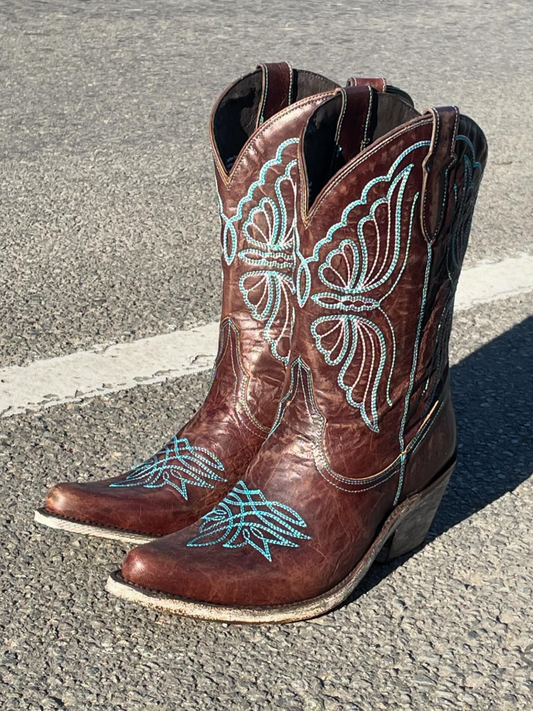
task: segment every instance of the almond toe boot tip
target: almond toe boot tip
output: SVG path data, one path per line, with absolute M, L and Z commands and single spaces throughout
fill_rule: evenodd
M 60 516 L 71 518 L 77 518 L 73 515 L 73 508 L 75 511 L 75 506 L 74 485 L 66 483 L 55 484 L 48 492 L 45 501 L 45 507 L 48 512 Z
M 163 567 L 156 564 L 150 548 L 150 543 L 133 549 L 127 555 L 122 565 L 121 574 L 124 580 L 137 587 L 166 592 L 164 576 L 158 575 L 158 571 L 161 571 Z

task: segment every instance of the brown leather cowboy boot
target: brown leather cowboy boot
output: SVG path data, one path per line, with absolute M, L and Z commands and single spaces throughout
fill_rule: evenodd
M 279 402 L 288 361 L 293 312 L 291 303 L 297 169 L 296 161 L 298 138 L 305 121 L 325 94 L 338 85 L 312 72 L 296 70 L 286 63 L 260 65 L 257 70 L 231 85 L 218 100 L 211 115 L 210 134 L 214 152 L 222 224 L 223 302 L 218 356 L 211 388 L 200 410 L 159 453 L 127 473 L 104 481 L 56 484 L 48 494 L 45 507 L 36 512 L 36 521 L 54 528 L 127 541 L 140 542 L 184 528 L 209 511 L 239 480 L 271 429 Z
M 242 622 L 288 621 L 313 617 L 336 606 L 350 594 L 379 554 L 386 560 L 415 549 L 423 542 L 456 461 L 456 430 L 448 376 L 448 343 L 455 292 L 487 151 L 485 138 L 478 126 L 455 107 L 433 109 L 422 115 L 394 96 L 355 86 L 323 98 L 309 119 L 300 142 L 301 189 L 297 241 L 297 308 L 291 350 L 290 374 L 274 428 L 245 475 L 219 505 L 190 528 L 130 551 L 120 572 L 109 579 L 107 589 L 118 596 L 193 617 Z

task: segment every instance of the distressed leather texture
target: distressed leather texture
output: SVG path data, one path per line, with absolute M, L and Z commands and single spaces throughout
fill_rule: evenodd
M 317 74 L 294 71 L 287 63 L 261 65 L 256 71 L 231 85 L 215 104 L 210 123 L 222 224 L 223 299 L 219 347 L 212 386 L 199 412 L 178 432 L 177 437 L 145 464 L 121 476 L 94 482 L 57 484 L 49 491 L 45 507 L 51 513 L 81 522 L 155 535 L 164 535 L 190 525 L 222 499 L 244 473 L 271 429 L 282 392 L 288 358 L 293 309 L 291 302 L 296 183 L 298 179 L 296 160 L 298 137 L 310 113 L 336 84 Z M 253 129 L 228 171 L 220 154 L 219 143 L 231 144 L 233 136 L 248 129 L 248 111 Z M 285 207 L 282 225 L 275 180 L 288 172 L 279 186 Z M 321 96 L 293 101 L 296 94 L 321 92 Z M 262 199 L 268 201 L 266 212 L 256 212 Z M 287 149 L 278 154 L 279 144 L 287 142 Z
M 237 486 L 221 504 L 191 527 L 133 550 L 124 561 L 122 577 L 136 585 L 193 600 L 233 606 L 264 606 L 297 603 L 329 591 L 354 569 L 397 504 L 423 489 L 456 460 L 456 428 L 448 375 L 448 344 L 455 292 L 487 152 L 486 142 L 480 127 L 453 107 L 435 108 L 421 115 L 395 103 L 399 97 L 381 99 L 371 85 L 353 82 L 347 88 L 309 101 L 315 108 L 298 144 L 301 185 L 299 189 L 295 246 L 296 293 L 293 298 L 295 318 L 283 396 L 273 429 Z M 326 125 L 330 114 L 341 167 L 332 175 L 324 174 L 324 185 L 309 187 L 308 175 L 319 176 L 310 133 Z M 291 115 L 288 111 L 268 135 L 274 145 L 289 135 Z M 370 130 L 368 146 L 360 151 L 361 138 Z M 257 150 L 263 153 L 265 137 L 257 140 Z M 393 124 L 380 136 L 378 128 L 388 122 Z M 398 125 L 394 116 L 411 116 Z M 257 401 L 267 392 L 258 388 Z

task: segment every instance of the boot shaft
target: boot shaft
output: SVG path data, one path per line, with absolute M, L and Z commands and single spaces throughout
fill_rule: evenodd
M 318 91 L 322 100 L 338 86 L 332 81 L 310 72 L 295 70 L 287 63 L 260 65 L 255 71 L 232 84 L 219 98 L 211 114 L 210 127 L 220 208 L 223 284 L 222 322 L 215 381 L 208 397 L 209 410 L 221 408 L 234 401 L 239 420 L 263 438 L 268 434 L 282 390 L 288 358 L 293 318 L 292 294 L 293 246 L 295 226 L 295 206 L 298 174 L 296 161 L 298 138 L 309 115 L 319 104 Z
M 290 346 L 291 319 L 287 313 L 293 310 L 287 300 L 293 289 L 294 252 L 296 233 L 296 204 L 299 181 L 297 158 L 299 138 L 309 116 L 339 87 L 333 81 L 312 72 L 293 69 L 289 63 L 261 64 L 254 72 L 233 83 L 221 96 L 212 110 L 210 126 L 220 207 L 222 255 L 224 277 L 223 316 L 242 321 L 243 331 L 251 328 L 249 317 L 256 322 L 255 330 L 263 333 L 258 348 L 266 341 L 275 360 L 287 365 Z M 394 87 L 389 87 L 383 79 L 352 79 L 348 82 L 382 85 L 380 90 L 401 95 L 406 102 L 412 102 L 409 96 Z M 239 318 L 244 306 L 245 317 Z
M 367 86 L 353 86 L 327 98 L 309 119 L 300 144 L 301 194 L 296 251 L 297 310 L 291 357 L 300 359 L 311 369 L 314 403 L 327 421 L 324 437 L 330 451 L 358 452 L 367 459 L 367 472 L 379 471 L 383 462 L 395 461 L 428 416 L 443 391 L 448 365 L 448 344 L 455 290 L 468 239 L 474 206 L 487 152 L 486 141 L 478 126 L 454 107 L 432 109 L 422 116 L 397 96 L 379 93 Z

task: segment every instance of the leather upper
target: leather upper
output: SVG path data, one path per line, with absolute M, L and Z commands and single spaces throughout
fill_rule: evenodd
M 269 433 L 276 414 L 288 362 L 293 313 L 292 306 L 296 194 L 298 177 L 296 161 L 298 138 L 306 120 L 322 98 L 305 96 L 334 89 L 336 85 L 323 77 L 282 64 L 263 64 L 254 72 L 231 85 L 218 99 L 211 116 L 211 133 L 220 206 L 222 258 L 224 284 L 219 349 L 211 387 L 200 410 L 158 454 L 124 475 L 96 482 L 58 484 L 51 489 L 46 500 L 47 510 L 60 516 L 98 525 L 161 536 L 187 526 L 211 509 L 245 473 L 248 465 Z
M 295 234 L 295 317 L 283 397 L 271 432 L 241 480 L 218 506 L 192 526 L 160 541 L 141 546 L 130 553 L 123 566 L 123 577 L 136 584 L 187 598 L 220 604 L 261 606 L 292 603 L 318 596 L 334 587 L 356 566 L 396 504 L 422 489 L 454 461 L 456 445 L 455 422 L 448 384 L 448 344 L 454 295 L 467 241 L 477 192 L 486 158 L 486 141 L 478 126 L 452 106 L 419 114 L 397 97 L 384 96 L 368 85 L 355 86 L 311 100 L 314 108 L 298 143 L 298 163 L 301 176 Z M 280 125 L 271 142 L 281 145 L 289 132 Z

